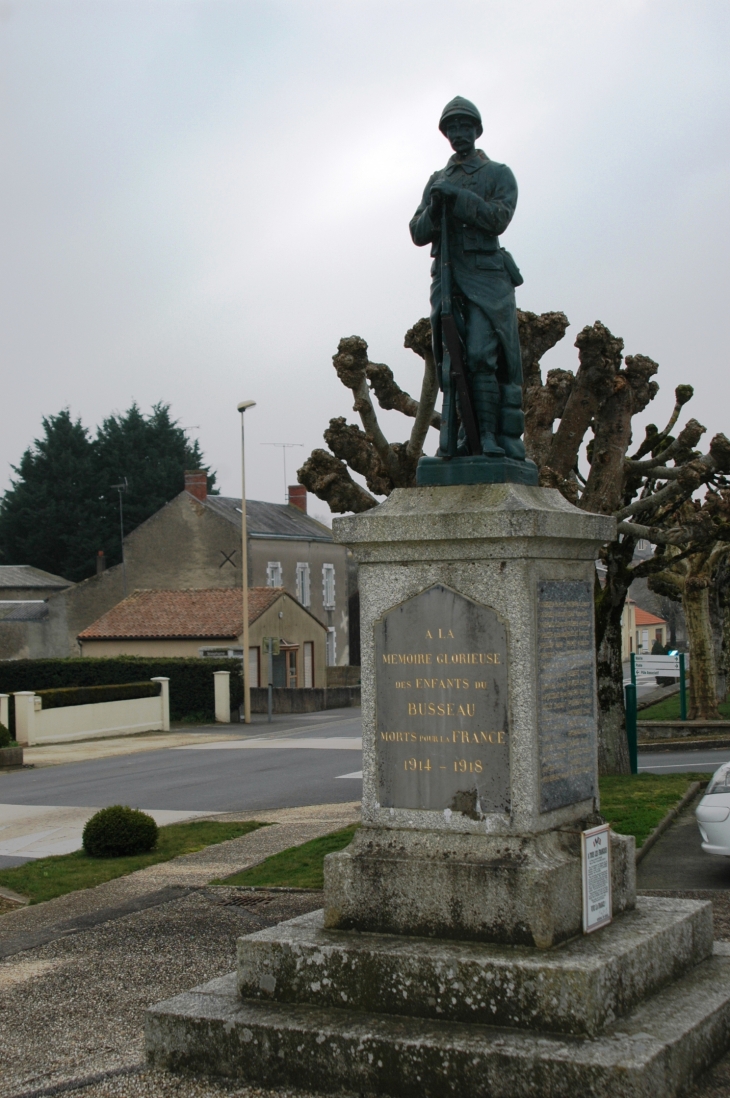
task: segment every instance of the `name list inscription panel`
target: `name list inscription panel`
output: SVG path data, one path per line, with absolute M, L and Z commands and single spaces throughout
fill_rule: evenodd
M 376 723 L 379 802 L 382 807 L 461 811 L 473 816 L 491 812 L 509 812 L 508 670 L 506 628 L 494 611 L 438 584 L 389 611 L 375 626 L 376 684 Z
M 593 610 L 593 592 L 590 583 L 579 581 L 540 581 L 538 585 L 538 718 L 541 811 L 547 811 L 593 797 L 595 793 L 596 701 Z

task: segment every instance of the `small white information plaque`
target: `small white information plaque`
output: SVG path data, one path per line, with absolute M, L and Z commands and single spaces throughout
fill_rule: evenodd
M 604 824 L 581 833 L 582 873 L 583 917 L 583 932 L 589 934 L 612 921 L 610 834 L 610 824 Z

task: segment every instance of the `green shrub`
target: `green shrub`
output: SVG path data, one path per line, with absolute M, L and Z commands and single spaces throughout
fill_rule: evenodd
M 148 852 L 155 846 L 158 836 L 158 827 L 153 818 L 142 811 L 125 806 L 116 805 L 101 810 L 88 820 L 83 831 L 82 841 L 84 850 L 88 856 L 100 858 L 130 856 Z
M 147 682 L 93 686 L 67 687 L 39 690 L 35 691 L 42 699 L 43 710 L 54 708 L 113 701 L 126 700 L 159 696 L 161 689 L 161 683 Z
M 230 671 L 231 705 L 234 709 L 241 705 L 243 697 L 243 683 L 240 659 L 173 658 L 121 656 L 15 660 L 0 661 L 0 693 L 10 694 L 10 729 L 14 729 L 14 699 L 12 695 L 15 691 L 55 689 L 70 687 L 103 686 L 149 680 L 154 677 L 168 677 L 170 681 L 170 717 L 177 722 L 192 713 L 203 713 L 205 720 L 214 720 L 215 714 L 213 671 L 222 670 Z
M 4 725 L 0 723 L 0 749 L 9 747 L 13 741 L 9 730 Z

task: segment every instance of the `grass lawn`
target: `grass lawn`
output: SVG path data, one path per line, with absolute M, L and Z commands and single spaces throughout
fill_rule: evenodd
M 708 774 L 688 774 L 663 775 L 643 774 L 628 776 L 601 777 L 600 782 L 601 813 L 617 833 L 635 835 L 637 848 L 641 845 L 665 815 L 682 797 L 691 783 L 697 780 L 707 780 Z
M 338 851 L 349 845 L 357 828 L 357 824 L 271 856 L 261 863 L 221 881 L 213 882 L 218 884 L 269 887 L 275 886 L 319 889 L 323 889 L 323 860 L 327 854 Z
M 157 849 L 147 854 L 117 859 L 91 859 L 82 852 L 37 860 L 14 869 L 0 871 L 0 885 L 7 887 L 37 903 L 75 890 L 90 887 L 137 870 L 248 833 L 263 824 L 256 823 L 218 823 L 214 821 L 197 821 L 160 827 Z M 634 776 L 606 777 L 600 779 L 601 812 L 617 832 L 634 835 L 639 847 L 669 810 L 681 799 L 691 782 L 705 778 L 707 774 L 679 774 L 663 775 L 642 774 Z M 293 887 L 319 889 L 323 888 L 323 860 L 328 853 L 339 851 L 349 844 L 359 824 L 281 852 L 240 873 L 213 883 L 259 887 Z
M 651 707 L 639 711 L 638 716 L 639 722 L 643 720 L 680 720 L 680 704 L 679 693 L 664 699 Z M 719 704 L 718 708 L 722 719 L 730 721 L 730 700 Z
M 693 781 L 707 778 L 707 774 L 683 774 L 661 775 L 642 774 L 634 776 L 606 777 L 600 779 L 601 811 L 617 833 L 634 834 L 638 848 L 671 808 L 680 800 Z M 296 887 L 322 889 L 323 885 L 323 861 L 326 854 L 343 849 L 349 844 L 358 825 L 354 825 L 330 835 L 284 851 L 251 868 L 226 879 L 212 883 L 256 887 Z
M 82 851 L 30 861 L 16 868 L 0 870 L 0 885 L 28 898 L 31 903 L 38 903 L 80 889 L 88 888 L 152 865 L 169 860 L 179 855 L 192 853 L 208 846 L 244 835 L 266 824 L 255 822 L 232 823 L 209 821 L 194 821 L 161 827 L 155 849 L 149 853 L 122 858 L 91 858 Z

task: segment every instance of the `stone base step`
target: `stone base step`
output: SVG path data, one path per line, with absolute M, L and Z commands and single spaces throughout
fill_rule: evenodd
M 394 1098 L 492 1098 L 576 1098 L 580 1093 L 595 1098 L 674 1098 L 684 1092 L 730 1045 L 730 947 L 716 944 L 714 956 L 645 1003 L 598 1038 L 569 1037 L 481 1026 L 304 1006 L 242 1001 L 237 994 L 234 973 L 150 1008 L 145 1022 L 148 1058 L 153 1067 L 227 1077 L 266 1086 L 296 1086 L 316 1091 L 390 1095 Z
M 651 897 L 638 899 L 636 910 L 620 915 L 613 924 L 591 935 L 582 936 L 554 950 L 365 933 L 324 930 L 321 910 L 238 939 L 238 988 L 242 998 L 430 1018 L 442 1020 L 593 1035 L 711 955 L 713 947 L 712 908 L 708 902 Z

